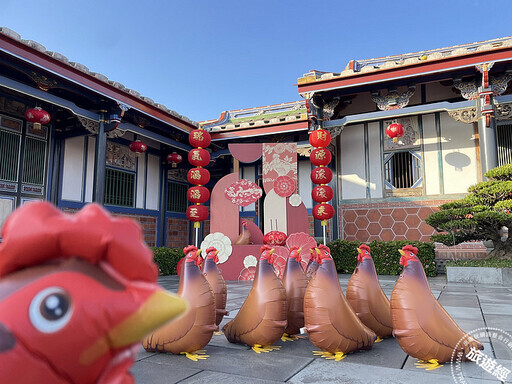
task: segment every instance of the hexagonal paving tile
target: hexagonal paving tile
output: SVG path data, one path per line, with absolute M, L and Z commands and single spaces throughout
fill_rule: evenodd
M 380 232 L 380 237 L 382 241 L 391 241 L 395 239 L 395 235 L 391 229 L 383 229 L 381 233 Z
M 392 229 L 396 236 L 404 236 L 405 238 L 406 231 L 407 233 L 408 228 L 406 224 L 402 222 L 395 222 L 392 227 Z
M 425 222 L 423 220 L 418 227 L 419 230 L 422 234 L 423 235 L 429 236 L 436 233 L 436 232 L 433 227 L 432 227 Z
M 392 216 L 395 221 L 404 221 L 407 216 L 405 209 L 401 208 L 397 208 L 395 209 L 394 209 L 391 216 Z
M 418 216 L 421 218 L 419 219 L 425 220 L 429 215 L 435 211 L 438 211 L 438 209 L 434 209 L 433 207 L 423 207 L 419 209 Z
M 370 234 L 370 235 L 377 236 L 381 232 L 381 228 L 380 224 L 376 223 L 370 223 L 367 229 Z
M 358 230 L 355 224 L 351 223 L 348 223 L 348 224 L 344 226 L 344 230 L 345 236 L 356 236 Z
M 418 227 L 422 221 L 416 214 L 411 214 L 409 215 L 408 215 L 405 221 L 405 222 L 409 228 L 418 228 Z
M 369 221 L 366 216 L 358 216 L 354 222 L 356 226 L 360 229 L 365 229 L 368 227 Z
M 382 228 L 391 228 L 394 222 L 394 219 L 390 216 L 385 215 L 387 216 L 382 216 L 379 222 Z
M 370 222 L 378 222 L 381 216 L 381 212 L 380 211 L 376 209 L 373 209 L 369 211 L 367 217 L 368 218 Z
M 370 237 L 370 235 L 367 230 L 359 230 L 356 236 L 358 241 L 365 242 L 369 241 Z
M 348 222 L 353 222 L 357 216 L 355 211 L 351 209 L 349 210 L 343 210 L 343 218 Z
M 422 235 L 419 230 L 414 228 L 415 229 L 411 229 L 407 230 L 406 234 L 406 238 L 407 240 L 416 241 L 420 241 Z

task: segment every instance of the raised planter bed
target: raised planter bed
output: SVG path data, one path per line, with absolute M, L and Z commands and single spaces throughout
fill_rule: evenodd
M 499 285 L 512 286 L 512 268 L 479 267 L 464 267 L 446 266 L 447 280 L 449 282 L 465 283 L 476 284 L 482 284 Z

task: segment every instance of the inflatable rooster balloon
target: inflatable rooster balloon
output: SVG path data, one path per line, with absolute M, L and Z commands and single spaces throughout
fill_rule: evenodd
M 193 361 L 202 360 L 208 357 L 201 349 L 208 344 L 217 328 L 215 324 L 215 302 L 212 290 L 206 278 L 199 268 L 203 260 L 200 255 L 201 250 L 192 245 L 184 248 L 185 259 L 180 278 L 178 290 L 178 295 L 188 301 L 189 307 L 187 314 L 169 323 L 150 334 L 143 342 L 143 347 L 150 352 L 170 352 L 176 354 L 184 354 Z
M 267 352 L 280 348 L 270 345 L 278 340 L 283 334 L 287 324 L 287 307 L 286 292 L 273 267 L 274 250 L 267 245 L 261 247 L 261 256 L 257 266 L 252 288 L 247 298 L 234 319 L 227 323 L 223 328 L 224 333 L 229 342 L 249 344 L 256 353 Z
M 227 293 L 227 289 L 225 281 L 220 271 L 217 266 L 218 260 L 218 250 L 213 247 L 209 247 L 206 251 L 206 255 L 203 264 L 203 272 L 213 292 L 215 300 L 215 306 L 216 318 L 215 322 L 217 326 L 220 324 L 224 316 L 228 314 L 226 310 Z
M 348 283 L 346 291 L 346 297 L 352 307 L 363 324 L 375 332 L 378 337 L 382 339 L 392 336 L 392 326 L 390 302 L 380 286 L 374 264 L 371 255 L 369 246 L 362 244 L 358 249 L 358 263 Z
M 334 263 L 330 255 L 330 249 L 324 245 L 320 245 L 317 249 L 318 255 L 317 262 L 319 266 L 315 274 L 311 279 L 307 287 L 304 300 L 304 313 L 305 325 L 309 338 L 313 345 L 322 350 L 314 354 L 331 359 L 340 360 L 344 358 L 347 353 L 361 349 L 371 349 L 376 338 L 375 333 L 365 326 L 359 319 L 347 301 L 342 291 Z
M 429 369 L 435 369 L 439 364 L 450 360 L 454 351 L 457 346 L 463 354 L 468 354 L 471 348 L 482 350 L 483 346 L 480 342 L 462 331 L 432 294 L 421 263 L 417 256 L 418 248 L 407 245 L 400 250 L 401 256 L 400 263 L 404 268 L 402 273 L 398 279 L 391 295 L 391 311 L 394 334 L 401 348 L 408 354 L 425 362 L 417 366 Z
M 0 245 L 0 382 L 23 384 L 41 383 L 64 384 L 74 383 L 81 384 L 134 383 L 128 371 L 137 352 L 140 341 L 145 335 L 184 311 L 187 307 L 183 300 L 164 291 L 156 285 L 157 272 L 152 253 L 142 241 L 139 227 L 129 219 L 113 218 L 97 204 L 88 205 L 75 215 L 65 214 L 47 202 L 28 203 L 10 215 L 4 225 L 2 233 L 3 241 Z

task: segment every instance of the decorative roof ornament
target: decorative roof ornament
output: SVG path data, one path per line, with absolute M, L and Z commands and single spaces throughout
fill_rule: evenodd
M 379 109 L 384 111 L 391 110 L 400 109 L 408 105 L 411 98 L 415 92 L 415 86 L 409 86 L 408 91 L 400 93 L 395 89 L 390 90 L 386 96 L 380 96 L 380 91 L 372 92 L 371 96 L 372 100 L 376 103 Z

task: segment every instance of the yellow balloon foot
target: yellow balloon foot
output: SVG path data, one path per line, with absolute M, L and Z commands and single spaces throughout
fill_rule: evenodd
M 439 363 L 437 359 L 431 359 L 427 361 L 418 360 L 415 364 L 416 367 L 424 369 L 428 371 L 436 369 L 442 367 L 442 364 Z
M 338 352 L 332 353 L 325 351 L 313 351 L 313 353 L 315 356 L 319 356 L 325 358 L 329 360 L 332 360 L 339 361 L 345 358 L 347 355 L 342 352 Z
M 280 346 L 274 346 L 268 345 L 264 346 L 259 344 L 254 344 L 254 347 L 253 345 L 252 350 L 259 354 L 263 352 L 265 352 L 265 353 L 280 349 Z
M 181 352 L 181 354 L 185 355 L 187 358 L 193 361 L 204 360 L 211 356 L 207 355 L 205 350 L 198 350 L 192 353 L 186 352 Z
M 286 333 L 284 333 L 281 337 L 281 341 L 285 342 L 288 341 L 293 341 L 298 339 L 298 337 L 294 335 L 290 335 Z
M 212 334 L 217 335 L 223 335 L 223 332 L 221 331 L 216 331 Z
M 376 338 L 375 343 L 378 343 L 382 341 L 383 339 L 378 336 L 377 335 L 377 340 Z

